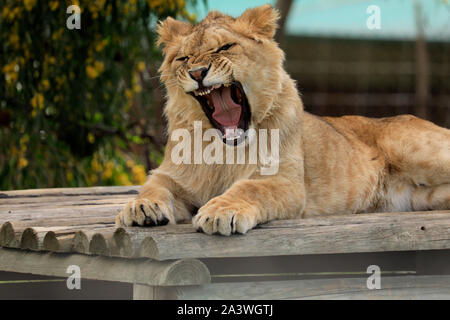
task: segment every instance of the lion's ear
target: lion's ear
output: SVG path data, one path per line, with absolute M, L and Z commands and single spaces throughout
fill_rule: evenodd
M 279 17 L 278 11 L 268 4 L 251 9 L 247 9 L 236 21 L 236 24 L 245 25 L 241 27 L 246 27 L 248 31 L 259 36 L 265 36 L 263 37 L 273 38 L 275 34 Z
M 206 17 L 205 20 L 214 20 L 224 17 L 224 13 L 223 15 L 221 12 L 213 10 L 214 11 L 210 11 Z
M 160 21 L 157 28 L 157 32 L 159 36 L 157 43 L 158 46 L 164 45 L 166 46 L 172 42 L 177 38 L 181 36 L 185 36 L 188 35 L 192 28 L 192 25 L 186 22 L 181 21 L 168 17 L 165 21 Z

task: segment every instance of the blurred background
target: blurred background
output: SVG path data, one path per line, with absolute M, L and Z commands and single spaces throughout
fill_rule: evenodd
M 307 111 L 320 115 L 336 116 L 350 114 L 380 117 L 410 113 L 450 128 L 450 4 L 445 0 L 236 0 L 132 0 L 128 1 L 108 0 L 50 1 L 36 0 L 0 0 L 0 190 L 32 188 L 143 184 L 147 170 L 157 167 L 161 161 L 166 139 L 163 115 L 164 90 L 158 78 L 157 70 L 161 62 L 161 53 L 155 45 L 155 26 L 158 20 L 171 16 L 195 23 L 203 18 L 209 10 L 216 9 L 234 16 L 240 15 L 246 8 L 268 3 L 278 8 L 282 15 L 277 40 L 286 53 L 286 69 L 296 81 Z M 71 30 L 66 27 L 67 6 L 75 4 L 81 8 L 81 28 Z

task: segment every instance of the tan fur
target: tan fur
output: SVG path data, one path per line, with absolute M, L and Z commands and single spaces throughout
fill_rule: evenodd
M 346 214 L 366 212 L 450 209 L 450 131 L 423 120 L 407 115 L 392 118 L 372 119 L 356 116 L 347 116 L 339 118 L 318 117 L 305 112 L 294 82 L 283 68 L 284 55 L 273 39 L 279 14 L 268 5 L 248 10 L 237 19 L 213 11 L 195 27 L 169 18 L 159 26 L 160 44 L 164 45 L 165 58 L 160 69 L 162 79 L 167 89 L 167 103 L 165 111 L 168 121 L 169 140 L 162 165 L 152 172 L 136 200 L 130 202 L 117 218 L 117 225 L 144 225 L 145 215 L 158 222 L 166 218 L 171 223 L 191 220 L 192 213 L 199 208 L 192 220 L 194 227 L 209 234 L 218 233 L 225 235 L 237 232 L 244 233 L 258 224 L 272 220 L 334 214 Z M 251 109 L 251 127 L 257 129 L 279 128 L 280 132 L 280 161 L 278 173 L 271 176 L 260 175 L 261 163 L 236 165 L 173 164 L 170 155 L 175 143 L 170 140 L 170 135 L 176 128 L 187 128 L 192 131 L 194 121 L 202 121 L 204 129 L 212 128 L 198 102 L 186 92 L 196 89 L 196 82 L 189 77 L 188 70 L 211 64 L 211 69 L 204 81 L 206 86 L 221 80 L 224 84 L 234 79 L 240 81 L 244 87 Z M 237 43 L 228 52 L 213 54 L 216 49 L 228 43 Z M 184 56 L 190 57 L 186 63 L 175 59 Z

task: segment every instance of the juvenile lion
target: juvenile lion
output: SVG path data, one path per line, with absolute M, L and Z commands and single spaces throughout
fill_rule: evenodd
M 273 39 L 277 25 L 278 13 L 267 5 L 245 11 L 240 17 L 235 18 L 213 11 L 201 22 L 195 26 L 169 18 L 158 26 L 159 44 L 164 46 L 164 60 L 160 69 L 161 78 L 167 89 L 168 100 L 165 109 L 168 125 L 169 139 L 161 166 L 152 172 L 137 198 L 129 203 L 116 219 L 117 226 L 153 226 L 192 220 L 193 227 L 208 234 L 245 233 L 257 225 L 272 220 L 335 214 L 348 214 L 366 212 L 450 209 L 450 131 L 410 115 L 379 119 L 351 116 L 336 118 L 315 116 L 304 111 L 295 83 L 283 68 L 284 54 Z M 273 129 L 279 129 L 279 167 L 275 175 L 261 175 L 262 160 L 258 159 L 257 163 L 231 164 L 212 163 L 174 164 L 172 152 L 178 141 L 172 141 L 171 134 L 177 129 L 185 128 L 194 135 L 194 121 L 201 121 L 203 130 L 214 128 L 220 131 L 223 139 L 236 138 L 232 135 L 240 129 L 267 129 L 269 137 Z M 229 145 L 220 140 L 221 148 L 228 149 L 245 142 L 248 148 L 253 142 L 247 141 Z

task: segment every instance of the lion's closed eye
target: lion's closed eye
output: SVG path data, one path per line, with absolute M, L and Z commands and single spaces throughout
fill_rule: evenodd
M 190 58 L 188 56 L 184 56 L 182 57 L 177 58 L 174 60 L 178 61 L 182 61 L 183 62 L 188 60 Z
M 225 51 L 229 49 L 235 45 L 237 43 L 228 43 L 230 44 L 226 44 L 221 47 L 215 51 L 217 52 L 215 53 L 218 53 L 222 51 Z

